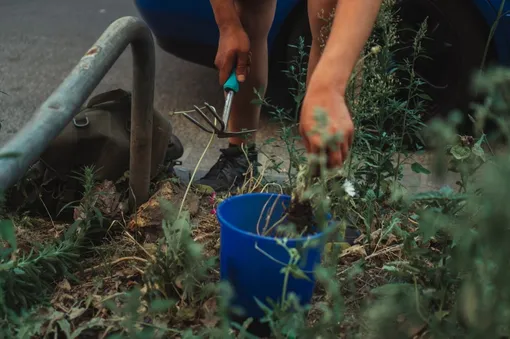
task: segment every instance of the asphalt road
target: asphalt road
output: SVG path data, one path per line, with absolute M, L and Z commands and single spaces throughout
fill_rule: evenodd
M 132 0 L 0 0 L 0 90 L 8 94 L 0 94 L 0 146 L 12 137 L 68 74 L 83 55 L 93 44 L 110 23 L 123 16 L 138 16 Z M 204 100 L 222 108 L 222 89 L 218 86 L 216 71 L 186 62 L 163 52 L 157 47 L 155 108 L 163 112 L 168 112 L 191 109 L 194 104 L 200 105 Z M 181 117 L 172 117 L 174 130 L 185 146 L 185 154 L 182 159 L 184 168 L 193 168 L 210 137 Z M 103 80 L 96 92 L 119 88 L 131 89 L 131 52 L 127 50 Z M 202 171 L 208 169 L 217 158 L 219 148 L 225 145 L 225 140 L 215 140 L 200 167 Z M 258 138 L 263 140 L 274 133 L 274 129 L 266 124 L 262 124 L 259 129 Z M 267 152 L 279 155 L 282 160 L 286 158 L 284 149 L 277 147 L 273 147 Z M 418 187 L 423 186 L 424 178 L 415 178 L 419 181 L 410 185 Z
M 31 116 L 36 109 L 52 92 L 68 74 L 82 56 L 93 44 L 110 23 L 122 16 L 139 16 L 132 1 L 126 0 L 0 0 L 0 90 L 8 94 L 0 94 L 0 119 L 2 126 L 0 133 L 0 144 L 5 143 Z M 215 70 L 192 64 L 165 53 L 157 47 L 155 107 L 162 112 L 191 109 L 193 105 L 207 101 L 221 107 L 222 93 L 218 84 Z M 181 117 L 174 119 L 174 128 L 186 147 L 186 152 L 183 160 L 189 165 L 194 165 L 209 137 Z M 131 89 L 131 55 L 128 49 L 104 79 L 96 91 L 103 91 L 118 88 Z M 209 166 L 216 156 L 217 150 L 225 141 L 216 141 L 203 168 Z

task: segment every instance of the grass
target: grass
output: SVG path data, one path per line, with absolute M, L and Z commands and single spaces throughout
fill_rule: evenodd
M 329 212 L 336 222 L 328 240 L 322 264 L 314 270 L 317 284 L 311 304 L 303 307 L 282 285 L 282 299 L 262 306 L 273 338 L 451 338 L 508 337 L 509 296 L 506 289 L 510 214 L 507 207 L 510 155 L 506 149 L 494 151 L 480 128 L 476 136 L 458 135 L 456 128 L 463 117 L 454 113 L 444 120 L 435 120 L 425 126 L 420 117 L 426 98 L 421 91 L 422 80 L 413 72 L 413 61 L 426 55 L 419 42 L 426 36 L 426 23 L 419 29 L 413 46 L 401 46 L 398 39 L 397 20 L 392 1 L 386 1 L 352 80 L 348 100 L 355 122 L 356 140 L 345 166 L 340 171 L 328 171 L 322 166 L 318 177 L 310 177 L 310 169 L 324 162 L 324 155 L 306 158 L 295 132 L 295 110 L 286 110 L 272 105 L 269 99 L 255 95 L 255 103 L 268 106 L 281 126 L 280 138 L 289 153 L 286 183 L 266 182 L 264 175 L 269 169 L 282 170 L 280 162 L 270 162 L 256 175 L 250 175 L 239 190 L 220 197 L 204 187 L 182 184 L 174 178 L 164 178 L 154 183 L 156 194 L 132 216 L 126 214 L 121 205 L 112 203 L 122 187 L 113 183 L 95 182 L 94 168 L 86 168 L 80 176 L 84 193 L 80 202 L 73 206 L 75 219 L 73 223 L 5 211 L 0 228 L 0 338 L 252 338 L 246 330 L 248 323 L 232 323 L 227 311 L 231 289 L 219 280 L 219 227 L 215 213 L 217 204 L 231 195 L 254 192 L 290 193 L 295 201 L 308 201 L 317 217 Z M 474 89 L 487 98 L 475 107 L 474 124 L 483 127 L 487 119 L 495 121 L 504 137 L 509 136 L 510 70 L 496 69 L 474 77 Z M 406 186 L 403 173 L 410 170 L 421 176 L 430 176 L 439 181 L 452 173 L 458 177 L 457 185 L 416 193 Z M 297 82 L 293 92 L 297 108 L 303 97 L 305 47 L 302 39 L 294 46 L 301 52 L 286 74 Z M 417 135 L 432 152 L 431 162 L 421 163 L 404 146 Z M 343 243 L 343 233 L 348 224 L 363 233 L 351 247 Z M 412 48 L 414 58 L 397 65 L 392 55 L 398 48 Z M 294 261 L 281 270 L 285 277 L 304 275 Z M 281 229 L 288 238 L 298 236 L 294 227 Z M 325 228 L 327 222 L 318 218 L 319 227 Z M 297 253 L 286 247 L 293 260 Z M 399 94 L 404 90 L 409 94 L 403 98 Z M 327 123 L 319 113 L 319 122 Z

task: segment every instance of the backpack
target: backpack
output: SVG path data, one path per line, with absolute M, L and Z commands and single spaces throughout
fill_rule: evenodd
M 80 199 L 83 188 L 76 172 L 82 173 L 85 166 L 95 166 L 95 179 L 99 181 L 110 180 L 114 182 L 121 178 L 129 168 L 130 149 L 131 105 L 131 93 L 118 89 L 93 96 L 88 102 L 41 155 L 38 161 L 33 164 L 25 176 L 8 196 L 7 203 L 16 207 L 28 207 L 55 218 L 64 206 Z M 154 109 L 153 120 L 151 178 L 154 179 L 158 174 L 171 172 L 177 160 L 183 153 L 183 147 L 178 138 L 173 135 L 172 126 L 169 118 Z M 65 218 L 73 216 L 71 210 L 61 216 Z

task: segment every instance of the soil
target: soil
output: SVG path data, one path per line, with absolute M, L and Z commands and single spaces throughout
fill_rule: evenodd
M 312 227 L 314 223 L 314 215 L 312 206 L 310 201 L 301 201 L 293 199 L 287 211 L 287 220 L 295 225 L 297 233 L 304 236 L 309 235 L 316 233 L 316 232 Z
M 105 337 L 112 332 L 124 328 L 124 317 L 113 313 L 104 303 L 110 299 L 120 306 L 121 300 L 119 295 L 136 287 L 145 288 L 144 272 L 151 267 L 147 264 L 157 253 L 157 242 L 162 236 L 161 222 L 153 219 L 159 216 L 149 208 L 160 196 L 178 206 L 183 197 L 186 187 L 177 183 L 167 181 L 156 186 L 159 192 L 150 199 L 145 209 L 141 208 L 138 213 L 146 213 L 139 219 L 145 221 L 130 230 L 128 216 L 111 213 L 117 216 L 114 224 L 122 225 L 121 231 L 113 231 L 113 224 L 107 223 L 108 231 L 101 243 L 93 247 L 93 254 L 83 258 L 81 271 L 75 272 L 77 280 L 58 279 L 52 292 L 49 305 L 43 308 L 45 322 L 36 338 L 42 338 L 54 329 L 57 319 L 75 329 L 95 321 L 100 324 L 81 333 L 80 337 Z M 371 265 L 355 277 L 353 284 L 341 284 L 346 306 L 345 320 L 339 329 L 339 338 L 343 338 L 350 328 L 355 329 L 359 324 L 357 318 L 361 311 L 361 303 L 372 289 L 385 283 L 388 272 L 381 269 L 387 261 L 401 260 L 399 251 L 389 251 L 383 247 L 370 259 Z M 208 260 L 219 257 L 219 227 L 215 213 L 215 203 L 209 193 L 191 189 L 186 200 L 185 209 L 190 211 L 193 240 L 202 245 L 202 252 Z M 181 298 L 169 312 L 157 315 L 157 322 L 174 329 L 190 329 L 194 331 L 216 328 L 220 323 L 215 297 L 207 295 L 203 297 Z M 54 242 L 70 225 L 53 220 L 35 217 L 20 216 L 15 219 L 19 255 L 28 254 L 39 245 Z M 288 220 L 295 224 L 297 231 L 305 235 L 313 234 L 314 217 L 313 208 L 309 202 L 293 201 L 286 211 Z M 317 325 L 324 316 L 322 306 L 330 301 L 326 295 L 324 286 L 319 282 L 313 299 L 308 321 L 311 326 Z M 338 274 L 343 277 L 350 267 L 375 246 L 368 244 L 367 246 L 357 245 L 339 258 Z M 112 192 L 102 195 L 100 208 L 104 216 L 115 204 L 109 204 L 116 195 Z M 219 267 L 215 266 L 203 285 L 218 283 L 219 279 Z M 173 287 L 180 296 L 186 292 L 177 280 Z M 168 334 L 168 338 L 180 338 L 180 333 Z M 372 242 L 379 244 L 377 236 L 372 234 Z M 397 249 L 398 244 L 391 243 L 387 245 Z M 153 318 L 144 318 L 148 322 L 152 322 Z

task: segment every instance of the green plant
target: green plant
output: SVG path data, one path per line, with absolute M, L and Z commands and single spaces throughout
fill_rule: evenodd
M 149 288 L 160 292 L 167 298 L 172 298 L 187 302 L 193 302 L 196 295 L 196 291 L 202 289 L 208 275 L 208 271 L 214 264 L 215 258 L 206 259 L 202 256 L 201 245 L 195 242 L 191 235 L 191 226 L 189 212 L 185 211 L 179 217 L 176 211 L 168 201 L 159 201 L 165 213 L 165 218 L 162 225 L 164 233 L 164 237 L 160 241 L 157 252 L 151 265 L 146 269 L 145 280 Z
M 416 35 L 412 46 L 402 46 L 398 39 L 398 26 L 399 20 L 394 5 L 395 1 L 385 1 L 374 28 L 374 33 L 369 40 L 359 66 L 359 72 L 354 73 L 347 92 L 348 101 L 356 128 L 356 138 L 351 152 L 353 156 L 348 161 L 347 176 L 355 175 L 353 179 L 364 193 L 371 189 L 378 199 L 387 195 L 392 184 L 398 182 L 401 178 L 403 165 L 409 154 L 404 147 L 406 141 L 415 140 L 424 125 L 421 116 L 424 106 L 424 100 L 428 99 L 421 90 L 423 82 L 413 69 L 417 59 L 426 57 L 421 42 L 425 38 L 427 27 L 425 21 Z M 405 48 L 412 50 L 411 59 L 398 64 L 395 52 Z M 400 96 L 402 92 L 406 93 L 405 97 Z
M 271 116 L 271 121 L 276 121 L 280 124 L 279 136 L 280 140 L 284 143 L 289 159 L 288 167 L 285 171 L 287 175 L 287 180 L 286 187 L 291 190 L 295 185 L 296 176 L 302 164 L 306 163 L 306 156 L 303 148 L 299 147 L 298 143 L 301 138 L 297 132 L 299 111 L 306 91 L 307 63 L 308 56 L 307 51 L 308 46 L 305 45 L 305 38 L 299 37 L 297 44 L 288 46 L 296 50 L 296 54 L 290 62 L 287 69 L 284 72 L 294 86 L 288 90 L 294 101 L 294 107 L 286 109 L 272 104 L 270 98 L 266 98 L 261 95 L 264 91 L 254 89 L 254 93 L 256 97 L 251 103 L 266 107 Z M 265 141 L 262 147 L 275 144 L 276 139 L 270 139 Z M 281 163 L 272 162 L 272 168 L 280 172 Z
M 308 201 L 313 208 L 319 230 L 326 231 L 329 242 L 323 263 L 314 271 L 318 284 L 313 304 L 301 306 L 296 295 L 289 293 L 284 282 L 279 300 L 258 300 L 274 338 L 336 338 L 340 336 L 367 338 L 401 338 L 418 337 L 455 338 L 508 337 L 509 296 L 506 286 L 509 279 L 507 271 L 510 212 L 505 204 L 509 199 L 510 155 L 506 149 L 496 154 L 489 145 L 481 127 L 488 120 L 495 120 L 503 137 L 510 137 L 510 69 L 495 69 L 475 77 L 474 90 L 487 96 L 482 103 L 475 106 L 474 120 L 480 134 L 473 136 L 460 136 L 457 131 L 461 115 L 453 113 L 446 121 L 435 120 L 423 130 L 423 140 L 429 148 L 435 150 L 435 162 L 427 169 L 416 162 L 410 165 L 413 170 L 440 178 L 448 172 L 459 175 L 459 190 L 445 186 L 438 190 L 409 194 L 402 185 L 402 168 L 410 156 L 404 147 L 409 138 L 423 129 L 420 113 L 425 98 L 420 90 L 421 81 L 413 71 L 414 61 L 427 53 L 419 45 L 426 32 L 425 23 L 417 34 L 413 46 L 400 46 L 393 1 L 387 1 L 381 12 L 373 35 L 351 80 L 349 103 L 355 122 L 357 137 L 349 159 L 342 170 L 326 170 L 324 153 L 306 158 L 296 142 L 295 119 L 304 92 L 303 65 L 306 54 L 299 53 L 288 74 L 298 84 L 291 91 L 295 98 L 296 108 L 288 112 L 272 106 L 269 99 L 259 99 L 257 103 L 270 106 L 282 125 L 282 137 L 290 156 L 287 191 L 292 192 L 294 200 Z M 89 168 L 84 181 L 86 194 L 77 211 L 77 222 L 69 228 L 60 241 L 30 255 L 20 256 L 13 221 L 1 221 L 0 237 L 6 245 L 0 250 L 0 337 L 23 338 L 52 335 L 74 338 L 94 330 L 114 338 L 253 338 L 246 330 L 248 323 L 236 324 L 230 318 L 229 300 L 232 294 L 228 284 L 215 282 L 216 257 L 206 257 L 193 236 L 193 219 L 183 207 L 191 189 L 189 185 L 179 208 L 166 201 L 159 202 L 164 214 L 163 235 L 143 272 L 139 287 L 101 299 L 108 311 L 76 324 L 70 315 L 49 307 L 26 309 L 45 300 L 57 274 L 73 278 L 72 273 L 78 265 L 76 257 L 91 231 L 101 227 L 101 215 L 95 205 L 97 194 L 94 190 L 93 171 Z M 280 262 L 285 282 L 291 277 L 307 278 L 300 266 L 301 251 L 287 247 L 287 239 L 299 235 L 294 228 L 286 228 L 277 240 L 290 256 L 289 262 Z M 356 244 L 346 249 L 335 245 L 342 242 L 347 224 L 364 231 Z M 208 301 L 215 306 L 209 312 L 214 319 L 199 326 L 189 325 Z M 393 59 L 395 49 L 412 47 L 414 58 L 399 65 Z M 88 302 L 72 306 L 71 313 L 90 312 Z M 319 126 L 327 123 L 327 115 L 320 111 L 316 113 Z M 324 216 L 331 212 L 334 222 L 330 224 Z M 303 39 L 295 46 L 304 51 Z M 399 94 L 402 90 L 409 94 L 403 98 Z
M 102 223 L 101 215 L 95 207 L 98 192 L 94 191 L 95 180 L 94 175 L 94 169 L 87 166 L 79 178 L 85 188 L 85 192 L 82 201 L 76 208 L 79 213 L 79 217 L 55 243 L 38 248 L 34 248 L 28 253 L 20 252 L 17 248 L 15 233 L 15 225 L 9 220 L 3 220 L 0 228 L 2 237 L 9 245 L 0 249 L 0 324 L 1 330 L 15 317 L 16 312 L 23 312 L 40 303 L 46 299 L 54 286 L 55 279 L 62 277 L 72 278 L 72 271 L 80 267 L 79 257 L 95 228 L 101 227 Z

